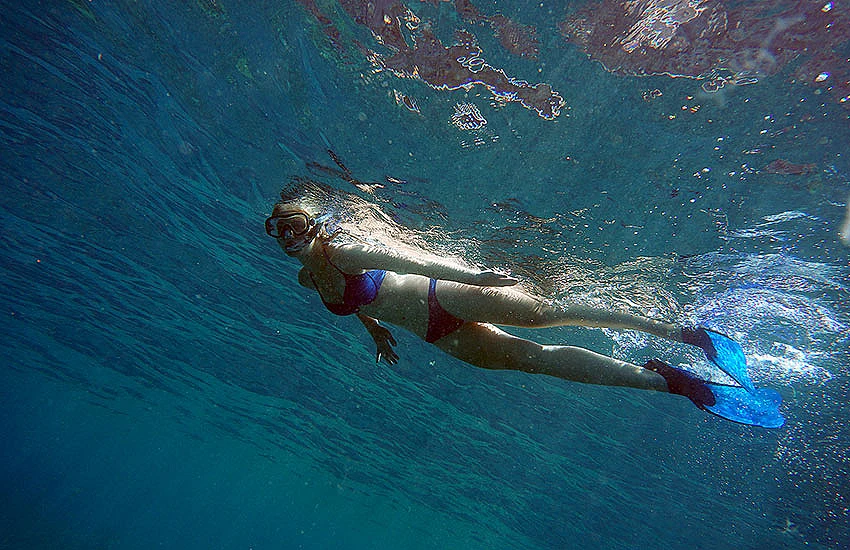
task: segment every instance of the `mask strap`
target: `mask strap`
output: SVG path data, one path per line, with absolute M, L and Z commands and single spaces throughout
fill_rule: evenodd
M 341 233 L 342 229 L 338 227 L 334 228 L 332 223 L 325 223 L 333 221 L 334 216 L 329 213 L 316 217 L 314 221 L 315 225 L 311 230 L 316 232 L 313 234 L 317 234 L 323 230 L 328 236 L 328 240 L 331 240 Z

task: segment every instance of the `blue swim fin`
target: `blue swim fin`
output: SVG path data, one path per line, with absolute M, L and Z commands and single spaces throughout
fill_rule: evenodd
M 701 379 L 686 370 L 653 358 L 642 367 L 659 374 L 665 379 L 669 392 L 687 397 L 698 407 L 711 413 L 734 422 L 768 428 L 778 428 L 784 424 L 784 419 L 779 409 L 782 397 L 774 390 L 762 388 L 755 388 L 751 391 L 739 386 L 715 384 Z
M 750 392 L 756 391 L 747 371 L 746 358 L 740 345 L 726 335 L 701 327 L 682 329 L 682 342 L 700 347 L 710 361 Z
M 778 428 L 784 425 L 784 418 L 779 409 L 781 402 L 781 395 L 774 390 L 766 388 L 754 388 L 751 392 L 739 386 L 730 386 L 706 383 L 706 387 L 711 391 L 715 398 L 715 405 L 703 405 L 704 409 L 711 413 L 728 420 L 739 423 L 767 428 Z

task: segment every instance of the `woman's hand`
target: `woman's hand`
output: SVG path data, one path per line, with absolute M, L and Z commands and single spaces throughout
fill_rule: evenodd
M 387 364 L 392 365 L 396 364 L 399 358 L 395 351 L 391 348 L 397 344 L 397 343 L 388 329 L 380 325 L 376 325 L 369 331 L 377 346 L 376 363 L 379 363 L 382 357 Z
M 397 343 L 388 329 L 379 324 L 377 320 L 359 312 L 356 315 L 363 324 L 377 345 L 376 363 L 380 362 L 382 357 L 387 364 L 392 365 L 397 364 L 399 357 L 392 348 Z
M 483 271 L 474 275 L 470 284 L 477 286 L 481 286 L 500 287 L 517 285 L 518 281 L 515 279 L 506 275 L 491 271 Z

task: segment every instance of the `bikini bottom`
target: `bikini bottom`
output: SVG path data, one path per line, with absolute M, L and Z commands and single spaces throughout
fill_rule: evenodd
M 459 329 L 466 321 L 458 318 L 446 311 L 439 303 L 436 296 L 436 286 L 437 280 L 432 278 L 430 282 L 428 296 L 428 313 L 429 313 L 427 330 L 425 341 L 429 343 L 433 343 Z

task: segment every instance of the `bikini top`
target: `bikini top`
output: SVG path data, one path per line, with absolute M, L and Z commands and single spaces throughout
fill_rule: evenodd
M 331 313 L 342 316 L 346 316 L 359 312 L 360 307 L 374 301 L 386 274 L 386 270 L 372 270 L 356 275 L 351 275 L 344 272 L 331 262 L 324 245 L 322 250 L 331 266 L 343 275 L 345 282 L 342 303 L 331 303 L 326 301 L 319 290 L 311 273 L 310 277 L 324 305 Z

